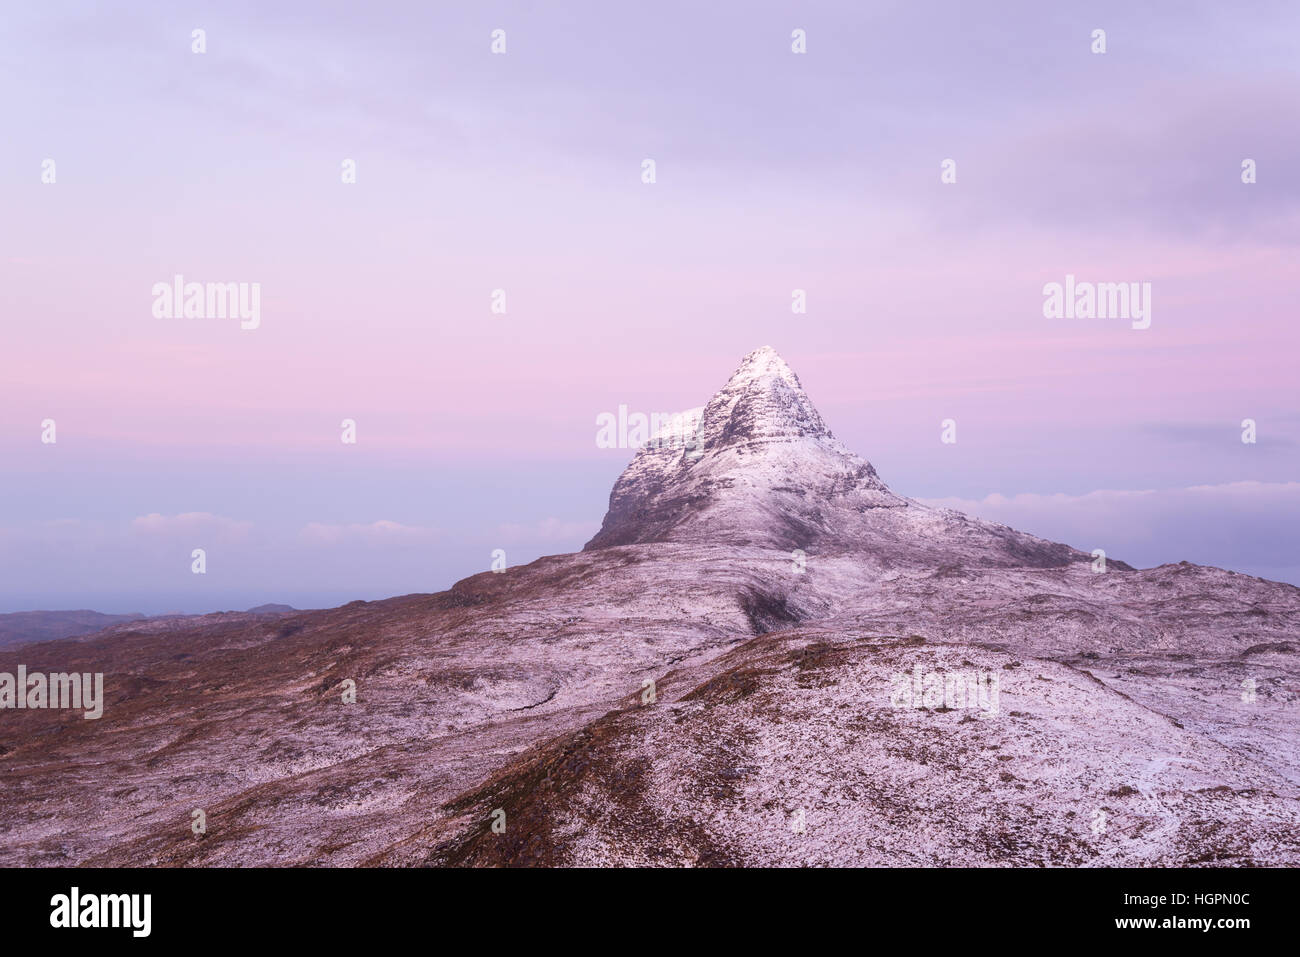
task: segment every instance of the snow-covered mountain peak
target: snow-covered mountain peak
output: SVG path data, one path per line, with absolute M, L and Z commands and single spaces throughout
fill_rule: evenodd
M 771 347 L 764 346 L 746 355 L 739 367 L 704 408 L 699 427 L 699 443 L 702 451 L 734 445 L 793 440 L 806 437 L 831 439 L 831 435 L 793 371 Z
M 749 381 L 767 376 L 777 376 L 795 389 L 802 390 L 798 378 L 777 352 L 772 347 L 764 345 L 744 356 L 739 367 L 729 380 L 723 390 L 741 387 Z
M 847 550 L 886 566 L 999 565 L 1057 566 L 1088 559 L 1082 552 L 947 510 L 930 508 L 893 493 L 878 476 L 873 466 L 834 438 L 792 370 L 773 349 L 765 346 L 746 355 L 738 368 L 701 411 L 693 410 L 676 419 L 685 428 L 665 442 L 663 434 L 640 449 L 614 486 L 602 528 L 584 549 L 653 542 L 725 544 L 807 550 L 826 549 Z

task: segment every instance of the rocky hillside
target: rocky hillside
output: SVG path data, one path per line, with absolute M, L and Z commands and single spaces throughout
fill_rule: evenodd
M 106 700 L 101 720 L 50 710 L 0 711 L 0 864 L 287 865 L 871 864 L 876 865 L 1300 864 L 1300 588 L 1184 563 L 1137 571 L 1113 560 L 1099 573 L 1085 552 L 902 498 L 832 437 L 793 374 L 771 350 L 758 350 L 696 416 L 689 437 L 640 451 L 614 488 L 604 526 L 584 551 L 465 579 L 447 591 L 317 611 L 124 624 L 91 639 L 54 641 L 0 654 L 0 671 L 104 671 Z

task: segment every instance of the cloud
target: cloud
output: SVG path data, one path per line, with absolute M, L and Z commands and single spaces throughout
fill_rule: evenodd
M 1224 423 L 1149 423 L 1139 426 L 1144 432 L 1171 441 L 1193 444 L 1215 449 L 1221 448 L 1225 442 L 1239 442 L 1242 431 L 1241 425 L 1235 421 Z M 1285 434 L 1279 434 L 1273 423 L 1266 422 L 1256 438 L 1257 446 L 1294 448 L 1298 443 Z
M 995 493 L 978 500 L 951 498 L 923 500 L 926 504 L 958 510 L 1084 549 L 1103 548 L 1109 555 L 1143 566 L 1186 560 L 1268 576 L 1296 566 L 1295 542 L 1300 538 L 1300 482 L 1238 482 L 1156 490 L 1099 490 L 1080 495 L 1025 493 L 1008 496 Z
M 238 541 L 246 539 L 253 526 L 252 522 L 232 519 L 205 512 L 188 512 L 169 516 L 158 513 L 152 513 L 134 518 L 131 522 L 131 531 L 148 536 L 204 535 L 222 541 Z
M 553 517 L 549 517 L 530 524 L 503 523 L 498 528 L 498 534 L 508 540 L 516 542 L 583 542 L 590 538 L 599 529 L 599 523 L 588 521 L 564 521 Z
M 416 543 L 430 541 L 438 537 L 438 531 L 430 527 L 404 525 L 390 520 L 379 520 L 371 523 L 331 524 L 313 522 L 306 525 L 300 530 L 300 539 L 311 544 L 330 545 L 346 543 L 391 544 Z

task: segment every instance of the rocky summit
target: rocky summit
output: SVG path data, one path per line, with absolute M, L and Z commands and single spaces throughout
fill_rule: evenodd
M 602 528 L 581 552 L 463 579 L 447 591 L 313 611 L 150 619 L 0 653 L 0 672 L 104 674 L 102 718 L 37 706 L 0 710 L 0 864 L 177 865 L 1280 865 L 1300 863 L 1300 588 L 1186 563 L 1139 570 L 1109 558 L 1102 571 L 1086 552 L 902 497 L 832 435 L 793 372 L 772 349 L 752 351 L 714 398 L 639 450 L 614 487 Z
M 850 552 L 892 566 L 957 562 L 961 564 L 1056 567 L 1092 560 L 1088 554 L 949 510 L 930 508 L 895 494 L 881 481 L 872 465 L 844 447 L 827 428 L 793 372 L 769 346 L 748 354 L 732 377 L 704 408 L 685 414 L 695 428 L 679 441 L 652 442 L 640 450 L 615 485 L 603 526 L 585 549 L 651 542 L 697 542 L 793 549 Z

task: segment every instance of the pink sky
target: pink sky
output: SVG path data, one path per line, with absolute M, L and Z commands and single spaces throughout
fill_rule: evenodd
M 2 48 L 8 146 L 0 157 L 7 225 L 0 242 L 0 288 L 5 289 L 0 432 L 9 489 L 0 534 L 23 548 L 4 557 L 0 610 L 97 602 L 152 609 L 156 593 L 196 611 L 219 602 L 328 601 L 442 587 L 485 566 L 497 540 L 520 560 L 580 546 L 628 452 L 594 447 L 595 415 L 619 407 L 668 412 L 703 403 L 751 348 L 769 342 L 791 363 L 832 428 L 903 494 L 984 504 L 987 498 L 1164 489 L 1186 518 L 1134 539 L 1131 517 L 1095 531 L 1150 562 L 1188 558 L 1300 581 L 1278 539 L 1297 529 L 1296 301 L 1300 131 L 1279 121 L 1296 103 L 1296 10 L 1280 5 L 1246 19 L 1206 3 L 1164 14 L 1093 3 L 1084 15 L 1027 4 L 994 16 L 951 6 L 825 4 L 797 17 L 779 3 L 706 10 L 669 4 L 650 22 L 591 4 L 428 11 L 416 3 L 364 14 L 344 5 L 273 16 L 254 4 L 143 7 L 113 15 L 73 5 L 12 11 Z M 205 516 L 248 529 L 245 546 L 284 571 L 281 589 L 247 553 L 220 590 L 169 574 L 173 546 L 138 542 L 141 516 Z M 1070 273 L 1082 280 L 1152 282 L 1153 326 L 1140 332 L 1117 320 L 1045 320 L 1041 287 Z M 262 323 L 153 318 L 151 287 L 179 272 L 193 280 L 261 283 Z M 1251 494 L 1282 512 L 1276 522 L 1196 539 L 1218 507 L 1179 490 L 1219 485 L 1234 510 Z M 959 421 L 958 446 L 938 443 L 940 419 Z M 789 53 L 791 27 L 808 29 L 809 54 Z M 1105 25 L 1111 50 L 1091 55 L 1088 35 Z M 359 444 L 340 445 L 341 419 L 358 420 Z M 487 51 L 493 28 L 508 29 L 508 55 Z M 39 443 L 44 418 L 58 420 L 58 446 Z M 1259 443 L 1242 445 L 1239 422 L 1257 419 Z M 1055 528 L 1041 499 L 1022 518 Z M 940 183 L 940 161 L 956 158 L 958 182 Z M 207 29 L 208 52 L 191 53 L 190 30 Z M 1242 158 L 1257 160 L 1258 183 L 1240 182 Z M 790 312 L 794 288 L 807 289 L 808 314 Z M 358 183 L 339 182 L 344 158 L 357 160 Z M 507 290 L 507 315 L 488 310 L 495 288 Z M 657 183 L 639 182 L 644 157 L 656 159 Z M 45 158 L 57 162 L 57 183 L 40 182 Z

